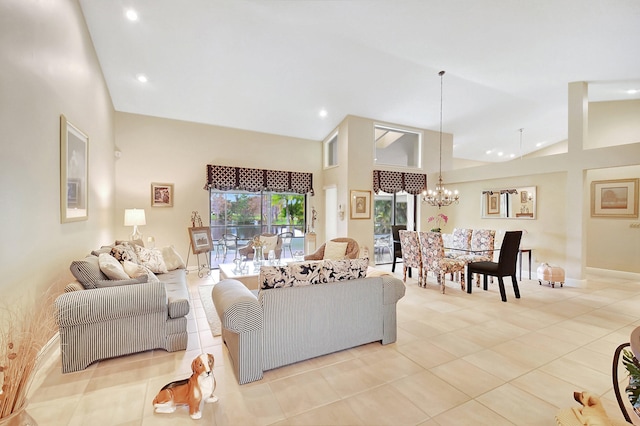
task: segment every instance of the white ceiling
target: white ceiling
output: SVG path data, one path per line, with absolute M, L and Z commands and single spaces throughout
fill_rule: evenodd
M 440 70 L 446 70 L 444 85 L 443 131 L 454 134 L 454 157 L 496 162 L 520 155 L 520 127 L 524 154 L 535 150 L 537 143 L 551 144 L 567 138 L 567 86 L 572 81 L 589 81 L 589 100 L 638 99 L 640 94 L 628 95 L 627 89 L 640 89 L 640 0 L 475 0 L 461 1 L 425 0 L 79 0 L 116 110 L 317 140 L 322 140 L 349 114 L 407 126 L 439 130 Z M 124 17 L 127 8 L 135 8 L 140 19 L 133 23 Z M 144 85 L 135 79 L 140 72 L 149 77 Z M 318 115 L 323 108 L 328 112 L 324 119 Z

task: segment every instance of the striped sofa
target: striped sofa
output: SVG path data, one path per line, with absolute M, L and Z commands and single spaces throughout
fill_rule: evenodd
M 222 324 L 222 336 L 230 355 L 238 382 L 242 384 L 262 379 L 264 371 L 375 341 L 388 344 L 396 341 L 396 302 L 406 294 L 403 281 L 389 275 L 341 281 L 250 291 L 241 282 L 231 279 L 223 280 L 215 285 L 212 292 L 212 298 Z
M 63 373 L 82 370 L 95 361 L 158 348 L 172 352 L 186 349 L 188 336 L 186 315 L 189 311 L 188 293 L 185 269 L 177 269 L 163 274 L 158 274 L 159 282 L 123 285 L 66 292 L 57 297 L 55 302 L 59 329 Z

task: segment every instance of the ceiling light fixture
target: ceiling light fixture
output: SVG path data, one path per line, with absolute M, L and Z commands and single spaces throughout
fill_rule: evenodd
M 137 21 L 138 19 L 138 15 L 136 11 L 132 9 L 128 9 L 125 13 L 125 16 L 131 21 Z
M 443 76 L 446 71 L 440 71 L 439 73 L 441 86 L 440 89 L 440 118 L 439 141 L 439 174 L 438 183 L 434 190 L 428 190 L 425 194 L 423 192 L 422 201 L 432 206 L 437 206 L 439 210 L 442 206 L 448 206 L 452 204 L 457 204 L 459 201 L 459 197 L 457 189 L 453 192 L 445 188 L 442 177 L 442 145 L 443 99 Z
M 328 115 L 328 111 L 324 108 L 320 110 L 319 115 L 322 118 L 326 118 Z
M 523 155 L 522 144 L 522 140 L 523 128 L 521 128 L 519 129 L 520 135 L 520 158 L 522 161 Z
M 139 82 L 144 83 L 148 82 L 148 79 L 146 75 L 141 73 L 136 75 L 136 78 Z

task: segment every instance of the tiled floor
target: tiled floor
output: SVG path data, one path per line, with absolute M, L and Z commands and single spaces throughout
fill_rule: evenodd
M 202 351 L 215 355 L 218 403 L 206 405 L 201 424 L 217 425 L 554 425 L 554 415 L 559 409 L 578 406 L 572 397 L 574 391 L 588 390 L 601 396 L 610 416 L 621 417 L 612 389 L 610 360 L 617 345 L 628 340 L 631 331 L 640 324 L 640 281 L 591 277 L 584 287 L 551 288 L 534 280 L 525 280 L 520 283 L 522 299 L 514 299 L 511 284 L 507 285 L 508 302 L 502 304 L 495 284 L 486 292 L 474 288 L 473 295 L 462 292 L 456 284 L 447 281 L 447 294 L 440 294 L 431 276 L 427 288 L 418 288 L 415 279 L 408 279 L 406 296 L 398 303 L 398 342 L 384 346 L 374 343 L 266 372 L 264 380 L 240 386 L 234 377 L 226 349 L 220 339 L 211 336 L 199 299 L 197 285 L 213 282 L 215 278 L 198 279 L 193 273 L 188 276 L 194 310 L 189 315 L 189 349 L 174 354 L 159 350 L 95 363 L 84 371 L 65 375 L 60 373 L 59 353 L 53 348 L 36 380 L 28 411 L 41 425 L 194 425 L 185 408 L 171 414 L 154 414 L 151 402 L 159 389 L 167 382 L 190 376 L 190 361 Z

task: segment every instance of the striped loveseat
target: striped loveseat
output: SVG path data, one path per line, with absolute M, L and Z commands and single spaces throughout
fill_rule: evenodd
M 264 371 L 375 341 L 388 344 L 396 341 L 396 302 L 405 295 L 404 282 L 390 275 L 385 275 L 307 285 L 299 281 L 291 286 L 250 291 L 239 281 L 227 279 L 215 284 L 212 293 L 213 300 L 222 324 L 222 336 L 229 352 L 239 384 L 260 380 Z
M 132 280 L 110 280 L 100 272 L 95 255 L 91 255 L 80 261 L 72 261 L 71 270 L 78 280 L 66 286 L 65 292 L 55 299 L 63 373 L 83 370 L 95 361 L 155 349 L 164 349 L 171 352 L 186 349 L 188 337 L 186 316 L 190 310 L 185 266 L 180 266 L 165 273 L 159 273 L 156 280 L 149 283 L 147 274 Z

